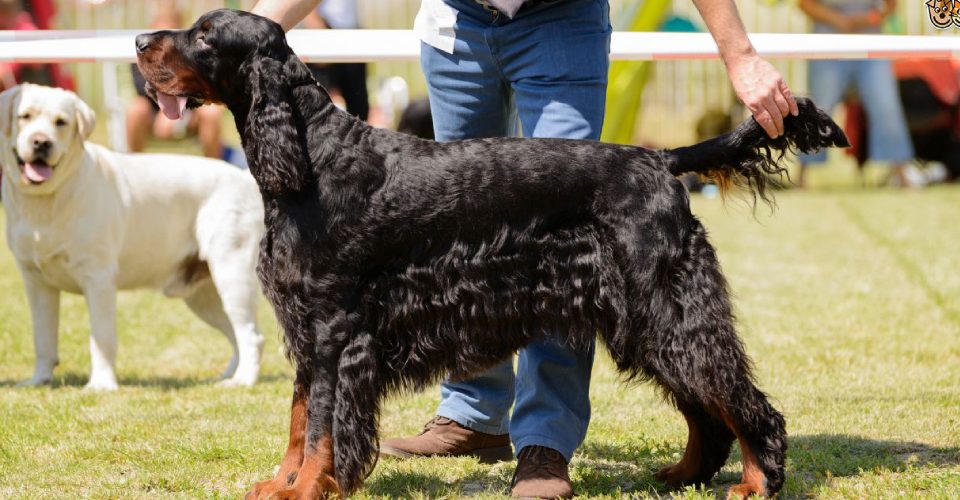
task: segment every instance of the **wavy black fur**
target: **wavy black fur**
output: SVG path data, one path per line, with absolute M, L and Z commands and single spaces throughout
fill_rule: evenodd
M 784 482 L 785 422 L 751 380 L 750 363 L 735 330 L 727 286 L 703 226 L 690 212 L 687 194 L 674 175 L 696 171 L 741 185 L 766 200 L 765 175 L 783 172 L 778 161 L 789 148 L 805 151 L 847 143 L 840 129 L 808 100 L 800 99 L 800 116 L 786 118 L 786 136 L 770 140 L 752 120 L 724 136 L 687 148 L 656 150 L 572 140 L 486 139 L 439 143 L 370 127 L 336 108 L 319 85 L 303 83 L 311 74 L 288 47 L 279 25 L 244 12 L 221 10 L 204 15 L 190 30 L 155 33 L 192 65 L 192 72 L 216 91 L 202 97 L 229 105 L 265 202 L 267 234 L 262 243 L 258 273 L 283 330 L 287 350 L 301 380 L 310 380 L 308 442 L 332 434 L 337 482 L 345 495 L 357 489 L 375 462 L 380 401 L 390 391 L 422 387 L 446 375 L 465 378 L 507 358 L 545 332 L 559 332 L 572 347 L 585 347 L 598 331 L 622 373 L 656 382 L 699 431 L 699 466 L 689 476 L 668 478 L 678 483 L 707 483 L 725 462 L 736 434 L 760 460 L 767 495 L 778 492 Z M 208 58 L 193 42 L 201 33 L 218 54 Z

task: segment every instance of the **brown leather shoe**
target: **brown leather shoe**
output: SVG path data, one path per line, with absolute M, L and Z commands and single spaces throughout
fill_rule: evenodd
M 509 434 L 495 435 L 487 434 L 469 429 L 448 418 L 437 416 L 428 422 L 421 433 L 416 437 L 391 439 L 381 442 L 380 454 L 404 459 L 416 457 L 443 456 L 473 456 L 478 458 L 481 463 L 494 463 L 500 461 L 511 461 L 513 457 Z
M 512 481 L 512 497 L 519 498 L 544 498 L 548 499 L 563 498 L 571 498 L 575 495 L 568 473 L 568 463 L 558 451 L 550 448 L 539 446 L 529 446 L 523 448 L 518 457 L 518 463 Z

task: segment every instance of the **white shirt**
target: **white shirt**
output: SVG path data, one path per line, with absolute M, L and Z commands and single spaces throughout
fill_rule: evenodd
M 422 0 L 420 9 L 415 19 L 414 28 L 421 41 L 445 52 L 452 54 L 456 37 L 453 29 L 457 18 L 457 11 L 440 0 Z M 487 0 L 485 1 L 512 19 L 525 0 Z

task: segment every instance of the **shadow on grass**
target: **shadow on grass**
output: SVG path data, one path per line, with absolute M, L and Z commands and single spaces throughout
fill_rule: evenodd
M 787 491 L 796 494 L 807 494 L 829 482 L 832 478 L 858 476 L 871 471 L 879 471 L 897 473 L 920 467 L 950 467 L 960 465 L 960 447 L 950 447 L 942 448 L 911 441 L 879 440 L 847 435 L 819 434 L 790 437 L 788 456 L 791 463 L 788 472 Z
M 220 379 L 187 377 L 157 377 L 135 376 L 121 376 L 118 381 L 120 387 L 130 387 L 151 388 L 167 390 L 173 390 L 205 386 L 215 386 Z M 55 376 L 52 382 L 42 387 L 60 388 L 64 387 L 81 388 L 89 381 L 89 375 L 73 372 Z M 258 379 L 258 383 L 266 383 L 287 380 L 293 381 L 291 377 L 280 373 L 261 375 Z M 21 380 L 1 380 L 0 388 L 15 387 Z
M 806 497 L 828 485 L 832 478 L 857 476 L 873 471 L 897 473 L 920 467 L 951 467 L 960 465 L 960 447 L 941 448 L 910 441 L 879 440 L 847 435 L 821 434 L 789 437 L 787 481 L 781 497 Z M 602 495 L 640 493 L 653 496 L 668 494 L 672 491 L 652 476 L 661 468 L 673 464 L 683 453 L 683 447 L 662 444 L 650 445 L 640 442 L 626 444 L 589 442 L 582 446 L 572 464 L 576 472 L 578 493 Z M 740 481 L 740 453 L 735 443 L 726 468 L 716 475 L 705 490 L 720 496 L 725 495 L 726 489 Z
M 364 485 L 365 492 L 375 496 L 383 496 L 391 498 L 411 498 L 415 497 L 438 498 L 456 498 L 480 495 L 506 494 L 510 491 L 507 481 L 488 470 L 478 470 L 467 473 L 453 481 L 444 479 L 440 471 L 434 473 L 421 469 L 414 470 L 398 469 L 389 466 L 384 470 L 379 470 L 375 476 L 370 478 Z M 384 468 L 382 461 L 377 468 Z

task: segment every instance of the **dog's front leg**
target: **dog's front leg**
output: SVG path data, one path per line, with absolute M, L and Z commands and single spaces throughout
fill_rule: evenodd
M 307 400 L 307 421 L 302 463 L 290 488 L 279 492 L 276 498 L 287 499 L 310 500 L 331 497 L 343 497 L 335 478 L 332 428 L 335 392 L 337 382 L 336 361 L 320 360 L 314 371 Z
M 58 363 L 58 327 L 60 300 L 60 291 L 45 284 L 24 272 L 25 288 L 31 313 L 35 354 L 36 358 L 34 375 L 31 379 L 21 382 L 20 386 L 35 386 L 52 381 L 54 368 Z
M 98 390 L 117 390 L 117 384 L 115 372 L 115 365 L 117 345 L 116 328 L 116 288 L 112 274 L 101 274 L 88 281 L 84 287 L 84 295 L 87 303 L 91 325 L 91 338 L 90 342 L 91 358 L 91 377 L 84 388 Z
M 307 398 L 309 391 L 308 377 L 299 370 L 294 385 L 294 392 L 291 407 L 290 427 L 287 451 L 280 464 L 278 472 L 273 479 L 262 481 L 256 484 L 246 496 L 246 500 L 256 500 L 262 498 L 269 498 L 278 492 L 287 488 L 295 481 L 298 472 L 303 462 L 306 437 L 307 417 Z

